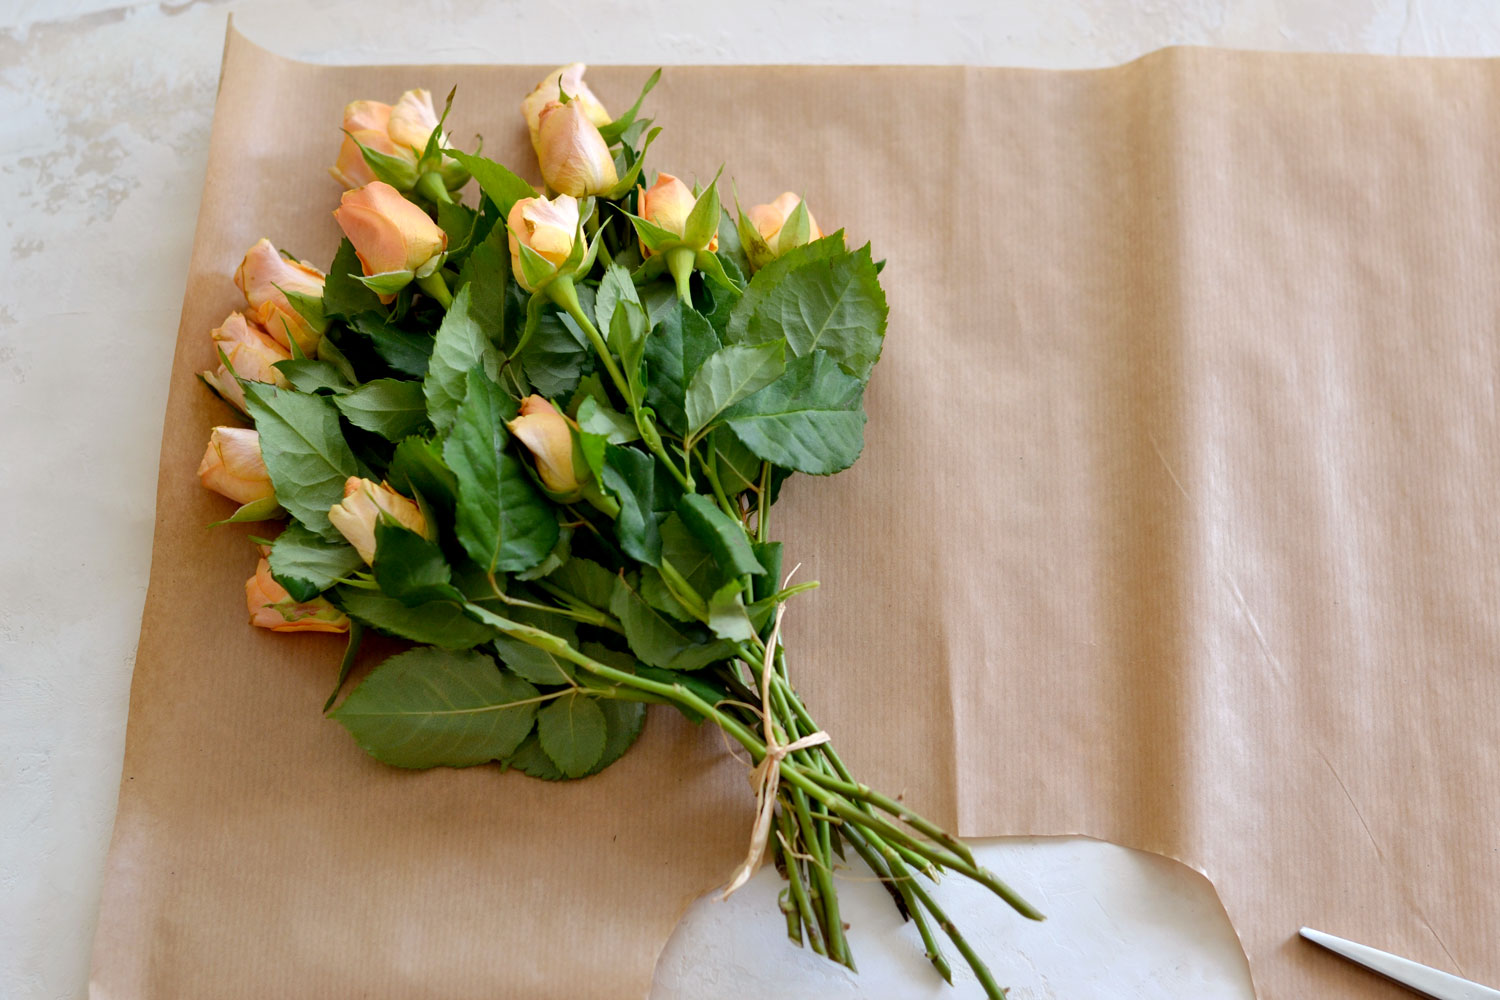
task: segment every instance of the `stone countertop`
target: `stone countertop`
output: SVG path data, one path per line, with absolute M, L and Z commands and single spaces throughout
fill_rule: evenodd
M 251 39 L 289 57 L 343 64 L 379 62 L 910 63 L 1083 67 L 1113 64 L 1171 43 L 1283 50 L 1486 56 L 1500 52 L 1500 9 L 1481 0 L 1326 0 L 1290 5 L 1274 0 L 1019 0 L 956 0 L 939 7 L 914 0 L 769 0 L 735 5 L 669 0 L 583 0 L 553 7 L 504 3 L 252 0 L 117 5 L 106 0 L 10 0 L 0 5 L 0 253 L 9 253 L 0 283 L 0 479 L 9 511 L 0 574 L 0 998 L 70 1000 L 86 995 L 90 945 L 119 778 L 129 683 L 150 559 L 156 469 L 168 374 L 205 164 L 223 34 L 228 14 Z M 1207 882 L 1172 862 L 1081 839 L 992 841 L 981 847 L 988 864 L 1032 889 L 1053 920 L 1027 928 L 959 885 L 944 886 L 944 895 L 1018 997 L 1248 997 L 1248 980 L 1232 933 Z M 765 872 L 730 903 L 699 902 L 668 945 L 658 966 L 655 998 L 979 996 L 971 980 L 951 992 L 924 966 L 912 928 L 900 928 L 879 887 L 850 882 L 849 919 L 862 924 L 859 978 L 788 946 L 774 907 L 775 877 Z

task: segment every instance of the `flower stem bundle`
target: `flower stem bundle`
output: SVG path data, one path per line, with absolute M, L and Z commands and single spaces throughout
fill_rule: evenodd
M 235 276 L 248 304 L 213 332 L 217 368 L 202 375 L 244 425 L 216 428 L 199 472 L 205 484 L 240 504 L 226 521 L 281 521 L 245 591 L 252 624 L 280 631 L 346 631 L 350 643 L 326 710 L 374 758 L 404 768 L 495 763 L 543 780 L 583 779 L 621 758 L 640 733 L 647 704 L 664 704 L 721 730 L 748 758 L 757 801 L 744 860 L 727 884 L 727 896 L 769 857 L 787 882 L 781 904 L 791 939 L 854 969 L 837 883 L 857 855 L 917 927 L 932 965 L 951 982 L 950 944 L 994 998 L 1003 995 L 978 955 L 928 890 L 944 870 L 981 883 L 1027 917 L 1040 916 L 945 830 L 856 779 L 792 686 L 781 628 L 792 598 L 817 584 L 797 581 L 770 530 L 771 509 L 790 475 L 828 476 L 853 465 L 863 447 L 863 395 L 886 335 L 886 299 L 869 246 L 849 250 L 841 230 L 827 236 L 792 192 L 731 218 L 722 206 L 718 177 L 699 187 L 664 172 L 647 184 L 645 154 L 659 130 L 634 107 L 612 118 L 573 65 L 550 74 L 522 104 L 546 186 L 542 192 L 497 162 L 453 147 L 428 93 L 411 90 L 393 106 L 358 100 L 345 109 L 344 144 L 332 173 L 347 189 L 335 214 L 345 236 L 325 273 L 258 242 Z M 338 700 L 367 630 L 408 641 Z

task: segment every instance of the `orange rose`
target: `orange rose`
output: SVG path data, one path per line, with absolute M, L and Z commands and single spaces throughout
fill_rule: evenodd
M 611 115 L 583 81 L 583 75 L 586 70 L 586 64 L 574 63 L 555 70 L 548 74 L 523 101 L 522 108 L 534 149 L 540 151 L 540 129 L 542 113 L 547 104 L 559 101 L 559 93 L 566 94 L 572 103 L 577 102 L 588 118 L 596 127 L 604 125 L 611 121 Z
M 290 338 L 294 336 L 303 355 L 314 356 L 324 324 L 316 326 L 301 315 L 286 298 L 286 291 L 318 300 L 322 298 L 325 276 L 320 270 L 282 256 L 268 239 L 261 238 L 246 254 L 234 277 L 234 281 L 244 295 L 256 322 L 284 347 L 290 347 Z
M 541 173 L 548 186 L 556 191 L 576 198 L 606 193 L 616 186 L 619 180 L 616 168 L 607 146 L 597 127 L 589 118 L 586 110 L 579 101 L 575 100 L 565 105 L 555 102 L 548 103 L 541 112 L 537 151 Z
M 521 256 L 521 246 L 526 245 L 558 269 L 564 264 L 573 250 L 580 219 L 579 203 L 569 195 L 559 195 L 551 200 L 541 197 L 521 199 L 514 204 L 507 218 L 508 238 L 513 264 L 513 275 L 524 290 L 531 291 L 538 290 L 526 278 Z
M 261 454 L 258 432 L 252 429 L 219 426 L 212 428 L 209 442 L 197 472 L 203 486 L 243 505 L 274 498 L 274 489 Z
M 245 589 L 247 606 L 252 626 L 283 632 L 307 631 L 340 633 L 347 632 L 350 624 L 348 618 L 324 598 L 318 597 L 308 602 L 295 602 L 290 595 L 272 576 L 267 558 L 261 557 L 258 562 L 255 574 L 246 582 Z
M 447 237 L 443 230 L 420 208 L 402 196 L 394 187 L 376 180 L 361 188 L 345 192 L 334 215 L 339 225 L 354 247 L 366 276 L 397 273 L 414 275 L 433 264 L 446 247 Z M 385 302 L 394 297 L 392 293 L 381 296 Z
M 376 551 L 375 528 L 382 514 L 391 518 L 404 527 L 428 538 L 428 526 L 420 507 L 413 501 L 393 490 L 386 484 L 351 476 L 346 482 L 343 501 L 332 506 L 328 513 L 329 521 L 352 545 L 367 564 L 372 564 Z
M 378 153 L 409 161 L 414 171 L 417 160 L 417 155 L 399 145 L 390 138 L 389 128 L 392 111 L 391 105 L 373 101 L 354 101 L 344 108 L 343 128 L 346 133 L 335 165 L 328 170 L 332 176 L 347 188 L 359 188 L 377 179 L 364 160 L 360 145 Z
M 785 192 L 772 202 L 752 207 L 747 214 L 751 223 L 765 244 L 765 252 L 758 247 L 746 247 L 752 265 L 759 268 L 797 246 L 822 238 L 823 234 L 812 214 L 807 212 L 808 231 L 805 235 L 785 229 L 785 224 L 797 207 L 803 200 L 793 192 Z
M 690 188 L 674 175 L 659 173 L 655 184 L 650 189 L 638 188 L 638 215 L 663 230 L 682 236 L 697 199 Z M 706 246 L 692 249 L 705 249 L 711 253 L 717 250 L 718 239 L 716 231 Z M 642 244 L 643 254 L 650 256 L 650 250 Z
M 574 440 L 570 422 L 546 398 L 532 394 L 522 401 L 519 416 L 506 424 L 509 430 L 533 455 L 538 473 L 547 489 L 556 494 L 575 494 L 588 478 L 587 470 L 581 477 L 574 461 Z
M 414 158 L 420 156 L 433 132 L 439 128 L 439 120 L 429 91 L 419 88 L 404 92 L 389 112 L 387 131 L 390 139 L 395 145 L 411 152 Z M 439 136 L 439 147 L 447 145 L 447 136 Z
M 228 358 L 228 367 L 221 362 L 215 371 L 202 373 L 202 377 L 224 397 L 243 412 L 245 408 L 243 390 L 230 371 L 241 378 L 286 387 L 290 383 L 274 365 L 278 361 L 290 360 L 290 353 L 256 325 L 250 322 L 240 312 L 232 312 L 221 326 L 210 333 L 216 347 Z

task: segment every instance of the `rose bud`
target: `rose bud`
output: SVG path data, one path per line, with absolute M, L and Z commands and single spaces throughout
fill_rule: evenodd
M 367 564 L 373 563 L 376 548 L 375 527 L 383 513 L 412 532 L 429 537 L 427 522 L 419 506 L 413 501 L 393 490 L 386 484 L 351 476 L 346 482 L 343 501 L 332 506 L 328 513 L 329 521 L 350 543 Z
M 284 387 L 290 383 L 274 365 L 279 361 L 290 360 L 290 353 L 256 325 L 247 321 L 243 314 L 235 311 L 227 317 L 222 325 L 210 333 L 216 347 L 228 360 L 227 366 L 222 362 L 215 371 L 201 373 L 201 377 L 223 397 L 242 411 L 246 410 L 243 390 L 234 376 L 248 380 L 262 382 Z
M 580 219 L 579 203 L 569 195 L 559 195 L 551 200 L 541 197 L 521 199 L 514 204 L 507 218 L 508 238 L 512 259 L 514 276 L 524 290 L 534 292 L 547 280 L 529 281 L 520 248 L 524 245 L 546 260 L 556 270 L 566 262 L 573 250 Z
M 258 432 L 252 429 L 220 426 L 212 428 L 209 443 L 197 471 L 203 486 L 243 505 L 274 498 L 274 489 L 261 454 Z
M 519 416 L 507 423 L 508 430 L 532 453 L 538 474 L 547 490 L 559 496 L 575 496 L 590 476 L 583 462 L 575 462 L 574 434 L 571 422 L 545 398 L 534 394 L 521 401 Z
M 676 177 L 665 173 L 659 173 L 655 184 L 650 189 L 638 188 L 638 215 L 661 229 L 680 236 L 684 234 L 688 220 L 698 199 L 689 187 Z M 706 250 L 711 253 L 717 250 L 718 239 L 716 230 L 704 246 L 691 248 L 695 250 Z M 651 251 L 642 243 L 643 254 L 649 256 Z
M 415 156 L 420 156 L 433 133 L 439 126 L 439 120 L 429 91 L 419 88 L 404 92 L 389 112 L 387 129 L 390 140 L 396 145 L 410 151 Z M 446 136 L 439 136 L 439 147 L 447 145 Z
M 318 597 L 308 602 L 295 602 L 290 595 L 272 576 L 268 559 L 261 557 L 255 573 L 245 584 L 247 606 L 252 626 L 283 632 L 307 631 L 341 633 L 349 631 L 349 619 L 324 598 Z
M 269 240 L 262 238 L 246 254 L 234 277 L 234 281 L 246 298 L 253 318 L 282 346 L 290 347 L 290 337 L 294 337 L 302 353 L 310 357 L 314 355 L 327 321 L 315 323 L 308 320 L 288 301 L 286 293 L 322 300 L 325 275 L 319 270 L 281 255 Z
M 382 292 L 382 301 L 389 302 L 397 289 L 424 271 L 430 271 L 447 245 L 447 235 L 423 210 L 403 197 L 394 187 L 376 180 L 360 189 L 345 192 L 334 215 L 339 225 L 354 247 L 366 276 L 389 274 L 407 276 L 404 282 L 396 277 L 388 291 Z
M 392 140 L 389 129 L 393 109 L 390 105 L 374 101 L 354 101 L 344 108 L 343 127 L 346 134 L 335 165 L 329 169 L 330 174 L 347 188 L 359 188 L 376 180 L 360 149 L 361 144 L 374 152 L 408 162 L 414 172 L 418 154 Z
M 611 121 L 611 116 L 583 81 L 586 64 L 574 63 L 555 70 L 548 74 L 523 101 L 522 108 L 533 146 L 540 153 L 540 127 L 543 109 L 550 103 L 559 101 L 559 94 L 565 94 L 569 99 L 569 103 L 578 103 L 586 116 L 596 127 L 604 125 Z
M 605 141 L 579 101 L 574 100 L 565 105 L 554 101 L 545 106 L 541 113 L 537 152 L 542 175 L 547 185 L 555 191 L 577 198 L 607 193 L 619 183 L 617 171 Z
M 745 248 L 753 267 L 758 269 L 797 246 L 822 238 L 823 233 L 799 196 L 792 192 L 785 192 L 771 203 L 754 206 L 746 214 L 762 242 L 748 242 Z M 803 205 L 803 213 L 807 221 L 806 231 L 798 224 L 786 226 L 799 205 Z

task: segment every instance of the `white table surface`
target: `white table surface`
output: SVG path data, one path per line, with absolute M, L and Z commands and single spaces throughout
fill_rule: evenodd
M 170 362 L 203 175 L 226 15 L 251 38 L 285 55 L 322 62 L 923 63 L 1080 67 L 1112 64 L 1171 43 L 1282 50 L 1477 55 L 1500 53 L 1500 6 L 1489 0 L 952 0 L 741 0 L 575 0 L 569 3 L 458 4 L 439 0 L 241 0 L 118 4 L 105 0 L 0 0 L 0 254 L 9 253 L 0 272 L 0 944 L 0 999 L 69 1000 L 86 996 L 90 946 L 119 779 L 128 690 L 148 571 L 156 466 Z M 1029 926 L 971 887 L 946 882 L 940 892 L 1017 998 L 1246 998 L 1252 994 L 1237 941 L 1207 881 L 1176 863 L 1084 839 L 1012 840 L 983 843 L 986 863 L 1024 888 L 1052 919 Z M 775 874 L 765 871 L 729 903 L 700 900 L 677 931 L 659 962 L 654 999 L 978 997 L 971 979 L 948 991 L 924 965 L 913 929 L 900 926 L 880 887 L 851 877 L 844 890 L 862 972 L 857 978 L 787 944 L 774 904 Z

